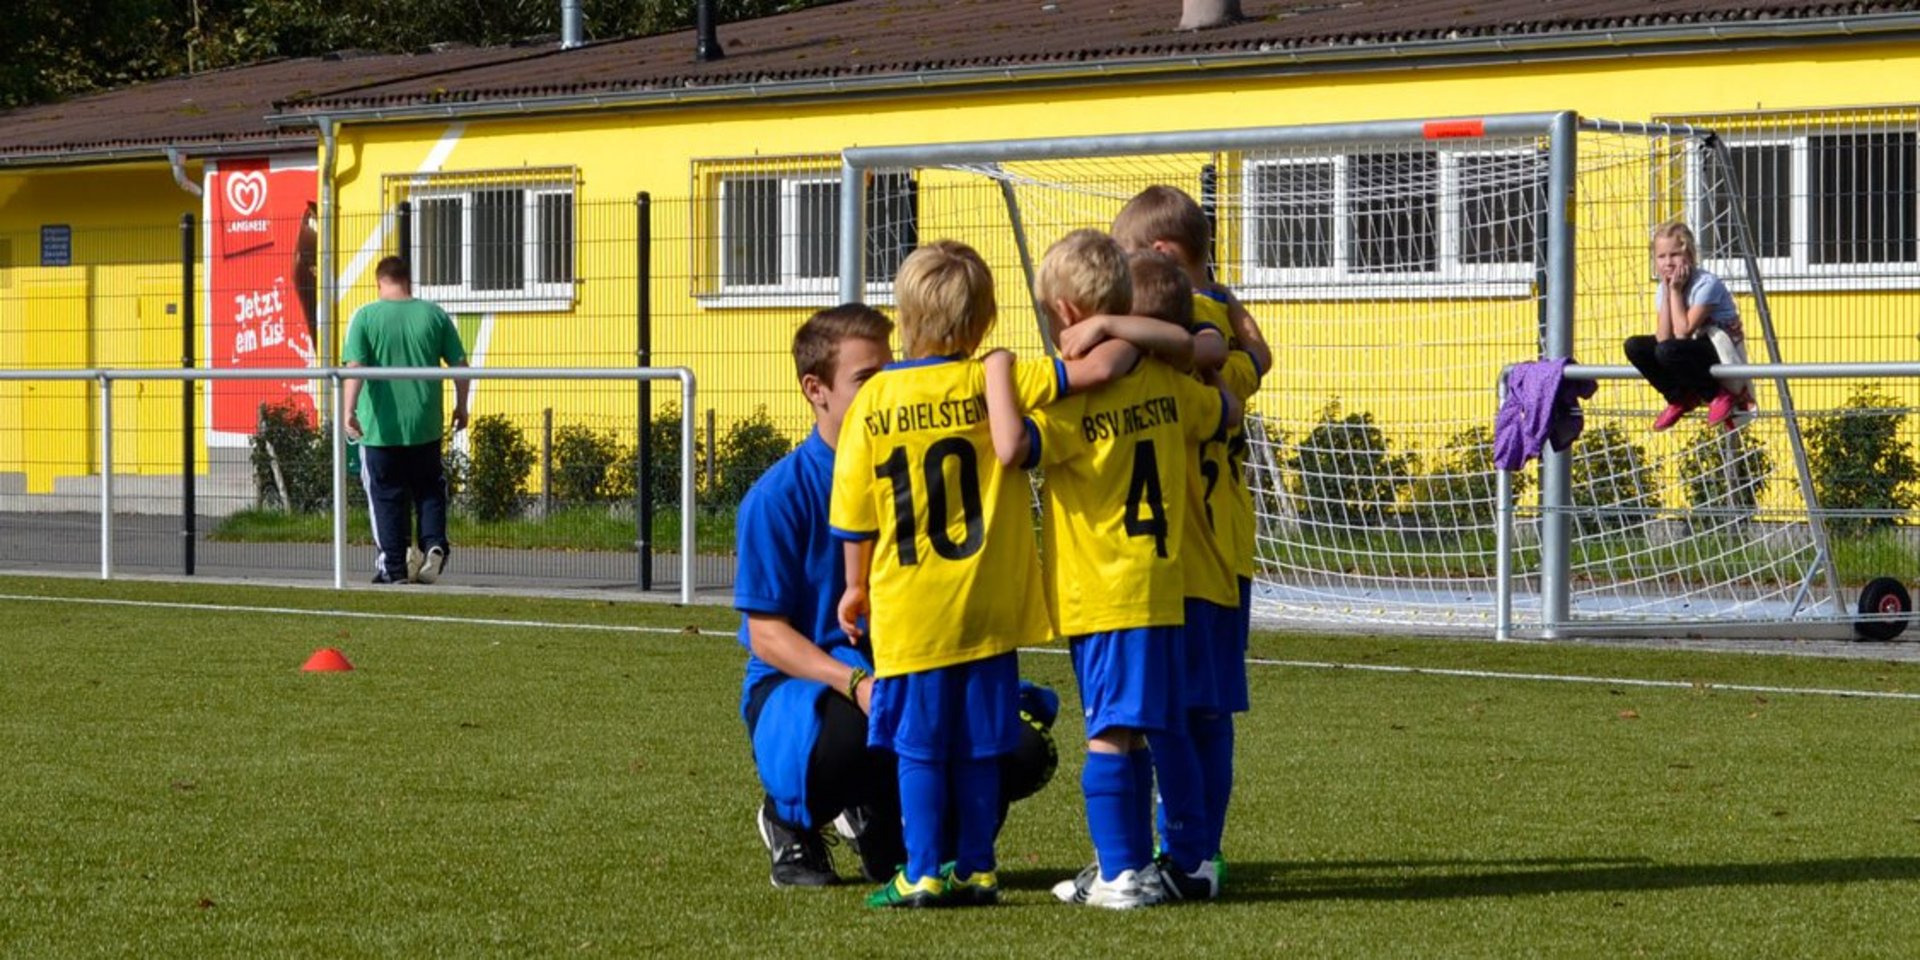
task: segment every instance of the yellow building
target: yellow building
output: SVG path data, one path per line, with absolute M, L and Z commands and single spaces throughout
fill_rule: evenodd
M 1582 117 L 1698 123 L 1721 132 L 1748 209 L 1785 360 L 1909 357 L 1920 266 L 1915 108 L 1892 104 L 1920 72 L 1920 13 L 1831 14 L 1795 5 L 1697 2 L 1687 12 L 1565 17 L 1537 4 L 1503 0 L 1431 20 L 1425 11 L 1245 1 L 1246 23 L 1180 33 L 1166 4 L 1135 0 L 1099 4 L 854 0 L 720 28 L 721 59 L 699 61 L 692 33 L 473 56 L 473 62 L 339 83 L 279 104 L 264 122 L 314 144 L 322 183 L 322 263 L 330 263 L 335 323 L 372 297 L 371 262 L 401 245 L 399 207 L 406 203 L 419 291 L 453 310 L 483 364 L 632 366 L 649 323 L 652 364 L 694 368 L 705 407 L 723 428 L 762 407 L 794 434 L 807 423 L 785 354 L 789 332 L 809 311 L 838 301 L 839 152 L 848 147 L 1577 111 Z M 883 172 L 869 179 L 868 297 L 885 305 L 887 271 L 916 240 L 959 235 L 989 252 L 1001 281 L 1002 342 L 1039 350 L 1009 213 L 1020 212 L 1031 257 L 1069 226 L 1096 225 L 1138 184 L 1171 180 L 1220 204 L 1215 263 L 1261 316 L 1288 372 L 1319 376 L 1307 388 L 1268 387 L 1257 407 L 1290 430 L 1307 429 L 1330 399 L 1390 424 L 1418 415 L 1461 429 L 1490 422 L 1492 369 L 1537 353 L 1530 173 L 1488 181 L 1484 172 L 1534 148 L 1523 140 L 1491 145 L 1450 140 L 1383 151 L 1342 146 L 1009 167 L 1010 181 L 932 169 Z M 1618 339 L 1650 326 L 1651 284 L 1632 223 L 1704 211 L 1697 158 L 1652 159 L 1669 141 L 1614 136 L 1606 147 L 1623 188 L 1581 213 L 1626 266 L 1583 290 L 1576 353 L 1587 362 L 1619 362 Z M 504 412 L 531 430 L 548 409 L 557 422 L 630 431 L 633 389 L 484 384 L 475 412 Z M 1601 402 L 1651 408 L 1650 394 L 1611 386 Z M 1442 435 L 1406 440 L 1414 452 L 1445 445 Z M 1439 187 L 1393 187 L 1427 171 Z M 1474 194 L 1469 174 L 1500 187 Z M 1729 275 L 1750 312 L 1752 291 Z M 1072 185 L 1097 180 L 1112 197 Z

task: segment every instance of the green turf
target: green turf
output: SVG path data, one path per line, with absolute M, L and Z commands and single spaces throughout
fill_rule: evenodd
M 580 601 L 0 578 L 0 594 L 244 605 L 654 627 L 646 633 L 0 599 L 0 666 L 0 956 L 1218 956 L 1906 956 L 1920 939 L 1920 812 L 1912 786 L 1920 704 L 1909 702 L 1254 666 L 1254 712 L 1240 723 L 1240 778 L 1228 839 L 1232 885 L 1227 901 L 1121 915 L 1053 904 L 1044 889 L 1086 861 L 1072 711 L 1061 722 L 1064 764 L 1052 787 L 1017 807 L 999 845 L 1010 904 L 993 910 L 891 916 L 862 908 L 863 885 L 828 891 L 773 891 L 751 819 L 757 793 L 736 711 L 741 655 L 726 610 Z M 1914 664 L 1403 639 L 1260 636 L 1253 652 L 1263 658 L 1878 690 L 1920 690 Z M 347 674 L 302 674 L 297 666 L 321 646 L 339 646 L 358 667 Z M 1025 672 L 1072 692 L 1064 656 L 1028 653 Z

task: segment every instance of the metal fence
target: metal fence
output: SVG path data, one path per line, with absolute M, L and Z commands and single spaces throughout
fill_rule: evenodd
M 0 370 L 0 384 L 26 391 L 69 388 L 92 410 L 88 475 L 67 478 L 48 493 L 0 493 L 6 565 L 23 572 L 47 571 L 203 575 L 290 581 L 327 580 L 337 588 L 354 579 L 352 549 L 369 542 L 364 495 L 333 479 L 354 480 L 358 461 L 339 420 L 315 421 L 296 415 L 262 425 L 244 457 L 197 457 L 192 417 L 163 431 L 119 424 L 115 415 L 130 390 L 147 403 L 198 384 L 313 380 L 328 409 L 338 408 L 342 380 L 454 380 L 547 391 L 569 384 L 675 382 L 681 411 L 694 410 L 695 379 L 685 368 L 321 368 L 230 370 Z M 692 415 L 681 415 L 672 448 L 657 451 L 667 469 L 652 472 L 676 478 L 675 513 L 656 519 L 650 499 L 630 484 L 624 498 L 598 497 L 559 502 L 552 479 L 536 496 L 527 485 L 542 454 L 509 420 L 496 414 L 492 432 L 481 426 L 448 438 L 447 456 L 454 493 L 452 582 L 537 589 L 677 589 L 681 602 L 692 602 L 697 589 L 731 582 L 730 544 L 701 541 L 701 531 L 713 525 L 697 511 L 694 477 L 695 424 Z M 484 502 L 477 478 L 486 464 L 502 465 L 511 483 Z M 157 467 L 152 457 L 160 439 L 175 444 Z M 645 477 L 652 465 L 641 460 L 629 468 Z M 594 465 L 604 473 L 622 465 L 604 461 Z

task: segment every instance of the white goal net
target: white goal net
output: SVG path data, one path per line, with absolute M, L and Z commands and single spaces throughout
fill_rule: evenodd
M 1500 516 L 1493 458 L 1497 384 L 1506 365 L 1542 357 L 1555 342 L 1584 364 L 1621 364 L 1624 338 L 1652 331 L 1655 300 L 1648 241 L 1656 224 L 1682 218 L 1699 232 L 1706 267 L 1727 279 L 1743 314 L 1752 361 L 1770 362 L 1762 278 L 1753 272 L 1739 206 L 1745 171 L 1701 131 L 1586 123 L 1573 146 L 1549 137 L 1551 116 L 851 150 L 847 162 L 864 183 L 863 296 L 883 300 L 900 252 L 923 240 L 952 236 L 978 248 L 995 269 L 1003 318 L 992 342 L 1030 354 L 1045 349 L 1030 298 L 1030 264 L 1069 230 L 1109 225 L 1125 201 L 1150 184 L 1176 185 L 1198 199 L 1214 224 L 1213 271 L 1259 317 L 1275 361 L 1251 407 L 1245 465 L 1259 517 L 1254 610 L 1261 620 L 1335 627 L 1488 633 L 1497 626 Z M 1585 433 L 1569 452 L 1564 483 L 1531 465 L 1517 474 L 1510 554 L 1513 626 L 1523 631 L 1752 625 L 1841 618 L 1783 384 L 1755 383 L 1758 409 L 1727 432 L 1696 415 L 1665 434 L 1646 429 L 1665 401 L 1640 381 L 1606 382 L 1586 405 Z M 1556 235 L 1550 199 L 1556 158 L 1573 201 L 1569 225 Z

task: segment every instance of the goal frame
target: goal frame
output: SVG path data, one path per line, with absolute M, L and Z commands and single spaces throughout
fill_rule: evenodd
M 839 293 L 842 301 L 860 300 L 865 290 L 865 183 L 870 170 L 1106 158 L 1142 154 L 1251 151 L 1336 144 L 1344 146 L 1507 137 L 1534 137 L 1546 144 L 1547 182 L 1540 227 L 1540 359 L 1573 359 L 1578 268 L 1576 230 L 1580 137 L 1582 130 L 1649 137 L 1684 137 L 1700 141 L 1725 161 L 1725 147 L 1708 131 L 1681 125 L 1629 123 L 1584 119 L 1570 111 L 1089 136 L 851 147 L 843 150 L 839 204 Z M 1576 617 L 1572 608 L 1571 455 L 1547 449 L 1538 467 L 1539 499 L 1538 635 L 1544 638 L 1597 634 L 1695 632 L 1693 622 L 1594 623 Z M 1785 377 L 1775 377 L 1815 548 L 1837 613 L 1844 608 Z M 1507 473 L 1498 471 L 1497 520 L 1495 635 L 1505 638 L 1512 633 L 1512 490 Z M 1757 300 L 1760 326 L 1775 365 L 1781 358 L 1742 215 L 1733 219 Z M 1008 193 L 1008 213 L 1023 266 L 1032 262 L 1018 208 Z

